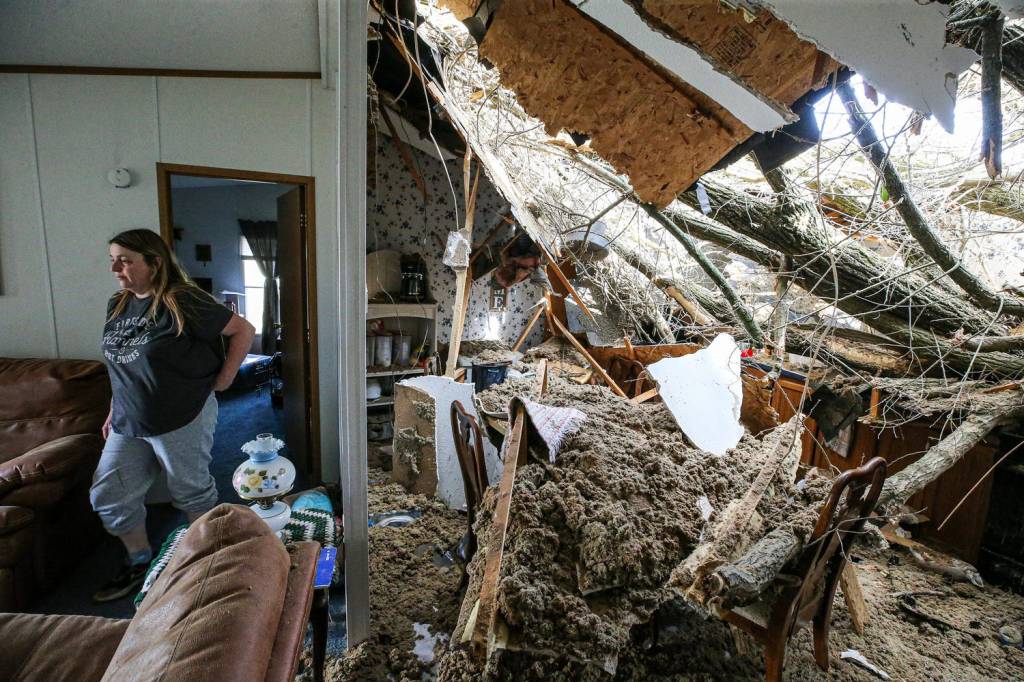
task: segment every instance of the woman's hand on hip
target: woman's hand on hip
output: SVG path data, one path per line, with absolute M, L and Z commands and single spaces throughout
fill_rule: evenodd
M 109 412 L 103 425 L 101 429 L 102 437 L 107 440 L 111 431 L 112 417 L 112 412 Z

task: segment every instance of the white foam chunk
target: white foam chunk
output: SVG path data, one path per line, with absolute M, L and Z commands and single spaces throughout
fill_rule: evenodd
M 583 2 L 574 0 L 579 9 L 688 84 L 696 88 L 717 102 L 753 130 L 760 132 L 772 131 L 797 118 L 789 108 L 748 87 L 730 74 L 719 71 L 696 50 L 653 29 L 640 17 L 629 3 L 609 0 Z
M 702 495 L 698 500 L 698 507 L 704 521 L 708 521 L 710 518 L 714 510 L 707 495 Z
M 418 376 L 399 382 L 417 389 L 429 395 L 434 401 L 435 412 L 434 441 L 438 482 L 436 494 L 450 509 L 464 509 L 466 504 L 464 485 L 452 434 L 450 413 L 452 403 L 457 400 L 470 415 L 480 421 L 473 399 L 474 393 L 473 384 L 461 383 L 443 376 Z M 500 479 L 502 467 L 498 451 L 484 437 L 485 462 L 488 474 L 489 483 L 493 485 Z
M 740 351 L 732 337 L 724 333 L 718 335 L 708 347 L 686 356 L 663 359 L 648 366 L 648 372 L 658 385 L 660 396 L 685 435 L 696 447 L 719 456 L 723 455 L 738 443 L 745 431 L 739 421 L 742 401 L 742 385 L 740 377 Z

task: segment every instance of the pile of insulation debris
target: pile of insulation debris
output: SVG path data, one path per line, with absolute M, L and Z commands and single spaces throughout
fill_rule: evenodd
M 782 427 L 761 441 L 747 434 L 727 457 L 717 457 L 690 446 L 663 403 L 635 404 L 599 386 L 588 386 L 551 376 L 543 404 L 575 408 L 587 415 L 582 427 L 565 442 L 552 465 L 543 451 L 517 472 L 503 559 L 498 601 L 500 613 L 509 630 L 488 674 L 520 676 L 543 671 L 582 672 L 591 668 L 614 676 L 621 656 L 630 648 L 632 628 L 649 622 L 653 614 L 676 594 L 667 584 L 672 573 L 699 543 L 716 513 L 744 494 L 762 468 L 764 456 L 781 437 L 793 440 L 793 429 Z M 792 484 L 794 470 L 780 472 L 757 508 L 766 532 L 783 525 L 802 538 L 810 533 L 831 480 L 814 473 L 800 485 Z M 452 680 L 482 672 L 457 648 L 442 659 L 439 677 Z M 492 487 L 476 529 L 482 549 L 497 540 L 488 536 L 495 497 Z M 506 396 L 528 397 L 535 392 L 536 380 L 522 379 L 491 389 Z M 481 549 L 469 566 L 471 595 L 483 576 L 485 552 Z M 464 606 L 455 634 L 463 632 L 472 612 Z M 487 391 L 480 399 L 492 403 Z
M 408 494 L 382 471 L 372 470 L 369 497 L 371 520 L 408 512 L 414 519 L 407 525 L 374 524 L 370 529 L 371 639 L 328 663 L 329 680 L 603 680 L 764 679 L 759 649 L 671 588 L 672 574 L 707 534 L 724 509 L 748 490 L 774 447 L 794 437 L 793 427 L 784 425 L 755 438 L 748 434 L 723 458 L 692 447 L 662 402 L 636 403 L 553 371 L 542 399 L 546 405 L 573 407 L 587 415 L 582 427 L 564 442 L 553 463 L 536 447 L 516 476 L 497 601 L 502 624 L 492 656 L 475 656 L 464 640 L 482 579 L 498 489 L 492 485 L 485 495 L 476 528 L 480 548 L 463 573 L 456 548 L 466 529 L 465 516 L 431 497 Z M 853 554 L 870 620 L 865 631 L 858 635 L 838 594 L 830 639 L 831 672 L 823 673 L 814 663 L 808 631 L 791 639 L 784 679 L 817 680 L 936 679 L 1013 679 L 1024 664 L 1024 653 L 1017 638 L 1024 623 L 1024 597 L 922 569 L 906 549 L 874 535 Z M 786 458 L 757 508 L 763 534 L 780 528 L 806 538 L 832 479 L 813 469 L 794 485 L 792 459 Z M 500 383 L 476 396 L 484 414 L 504 412 L 512 398 L 541 399 L 538 377 L 530 375 Z M 549 349 L 551 355 L 564 359 L 566 352 Z

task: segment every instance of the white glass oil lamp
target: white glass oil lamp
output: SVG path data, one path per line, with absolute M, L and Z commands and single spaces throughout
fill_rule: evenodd
M 295 468 L 292 462 L 278 453 L 285 443 L 270 433 L 257 434 L 256 439 L 244 444 L 241 449 L 250 458 L 237 467 L 232 478 L 232 486 L 240 498 L 255 502 L 249 507 L 262 518 L 274 532 L 281 531 L 290 519 L 290 507 L 279 499 L 292 490 L 296 476 Z

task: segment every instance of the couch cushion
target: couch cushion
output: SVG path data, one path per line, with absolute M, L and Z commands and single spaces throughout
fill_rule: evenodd
M 223 504 L 215 508 L 196 521 L 183 538 L 170 563 L 151 588 L 112 659 L 103 681 L 153 679 L 222 682 L 229 680 L 263 680 L 284 602 L 290 559 L 282 543 L 256 514 L 244 506 Z
M 6 682 L 94 682 L 101 679 L 109 661 L 129 625 L 129 621 L 77 615 L 68 616 L 0 613 L 0 678 Z
M 102 363 L 83 360 L 57 360 L 0 358 L 0 461 L 5 461 L 43 443 L 65 435 L 84 433 L 98 433 L 109 410 L 110 402 L 110 387 L 106 369 Z

